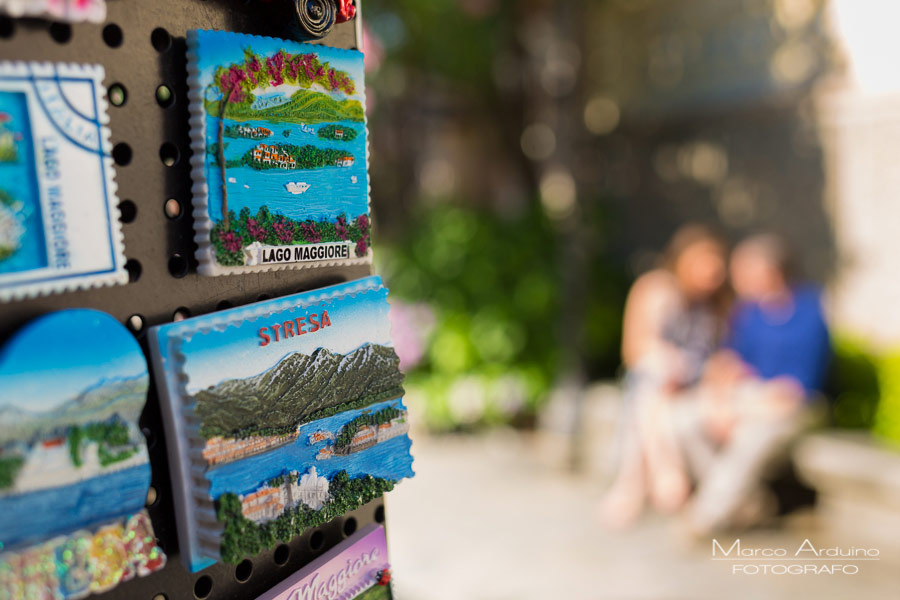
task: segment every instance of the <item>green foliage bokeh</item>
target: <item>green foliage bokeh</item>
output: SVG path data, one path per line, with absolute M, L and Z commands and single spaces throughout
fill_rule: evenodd
M 867 350 L 864 344 L 851 338 L 839 335 L 834 337 L 833 344 L 834 355 L 830 369 L 828 394 L 832 399 L 832 420 L 837 427 L 853 429 L 869 428 L 873 425 L 880 395 L 879 374 L 879 359 Z
M 466 12 L 458 0 L 430 0 L 423 2 L 416 0 L 369 0 L 366 6 L 366 18 L 368 23 L 382 39 L 393 46 L 390 58 L 408 67 L 421 70 L 482 91 L 489 89 L 494 66 L 489 58 L 494 56 L 514 34 L 514 21 L 511 17 L 516 4 L 507 0 L 498 2 L 496 7 L 486 14 L 471 14 Z
M 561 343 L 576 343 L 586 349 L 584 354 L 605 364 L 615 363 L 619 336 L 621 301 L 617 276 L 597 281 L 606 290 L 588 293 L 583 325 L 562 339 L 560 323 L 563 304 L 558 236 L 554 227 L 537 206 L 515 216 L 500 215 L 487 208 L 474 208 L 443 204 L 422 208 L 405 235 L 383 249 L 380 255 L 394 296 L 413 302 L 425 302 L 434 310 L 436 322 L 423 362 L 407 376 L 408 388 L 421 390 L 427 399 L 426 418 L 432 427 L 451 428 L 459 425 L 448 401 L 452 388 L 465 378 L 486 390 L 487 400 L 480 423 L 491 424 L 508 420 L 512 416 L 502 408 L 511 394 L 517 396 L 519 413 L 533 413 L 556 379 L 561 364 Z M 591 269 L 603 273 L 617 271 L 601 260 L 595 261 Z
M 835 426 L 847 429 L 869 429 L 881 439 L 900 445 L 900 351 L 878 352 L 871 350 L 865 342 L 838 335 L 834 343 L 834 359 L 831 370 L 832 421 Z
M 881 357 L 878 371 L 880 390 L 880 398 L 874 420 L 874 432 L 879 436 L 893 443 L 900 445 L 900 353 L 896 350 Z

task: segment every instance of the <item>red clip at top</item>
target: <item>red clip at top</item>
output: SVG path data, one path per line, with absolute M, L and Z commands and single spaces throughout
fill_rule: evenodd
M 355 18 L 357 9 L 356 10 L 355 0 L 338 0 L 337 5 L 338 10 L 335 21 L 337 23 L 341 23 L 349 21 Z

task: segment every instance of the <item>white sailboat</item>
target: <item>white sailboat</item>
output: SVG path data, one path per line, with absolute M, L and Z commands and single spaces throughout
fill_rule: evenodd
M 297 195 L 305 193 L 306 191 L 310 189 L 310 185 L 304 182 L 289 182 L 283 185 L 289 193 Z

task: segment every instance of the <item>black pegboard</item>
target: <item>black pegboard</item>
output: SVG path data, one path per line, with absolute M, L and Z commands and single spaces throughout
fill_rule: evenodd
M 132 281 L 127 285 L 48 296 L 0 305 L 0 341 L 5 340 L 24 323 L 40 315 L 67 308 L 95 308 L 111 314 L 134 331 L 146 354 L 145 328 L 172 321 L 178 316 L 192 316 L 355 279 L 371 274 L 368 266 L 337 267 L 214 277 L 197 276 L 194 255 L 186 69 L 186 30 L 197 28 L 225 30 L 304 41 L 309 41 L 297 24 L 292 0 L 108 0 L 108 20 L 103 24 L 60 24 L 37 19 L 0 19 L 0 60 L 50 61 L 101 64 L 106 68 L 105 87 L 119 86 L 126 95 L 122 106 L 109 105 L 111 141 L 119 150 L 130 149 L 130 163 L 115 165 L 118 198 L 122 204 L 125 252 Z M 196 588 L 211 582 L 210 600 L 251 599 L 266 591 L 358 528 L 384 519 L 383 500 L 377 500 L 322 527 L 307 532 L 287 544 L 253 558 L 247 579 L 247 567 L 218 564 L 194 575 L 183 569 L 179 556 L 162 420 L 153 378 L 141 424 L 148 439 L 156 500 L 148 506 L 159 541 L 170 559 L 163 571 L 119 585 L 113 592 L 91 597 L 106 600 L 190 600 Z M 339 25 L 321 43 L 342 48 L 358 48 L 360 18 L 353 22 Z M 173 219 L 166 214 L 166 204 L 172 200 L 180 204 L 180 214 Z M 159 101 L 156 91 L 163 85 L 173 93 L 171 101 Z

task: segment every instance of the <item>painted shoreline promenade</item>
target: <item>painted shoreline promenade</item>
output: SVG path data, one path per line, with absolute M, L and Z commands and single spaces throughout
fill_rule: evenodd
M 79 483 L 96 477 L 100 477 L 149 463 L 149 457 L 145 446 L 139 446 L 135 454 L 126 459 L 115 462 L 106 466 L 101 466 L 97 443 L 91 443 L 86 446 L 83 452 L 83 464 L 73 468 L 67 444 L 51 448 L 38 448 L 30 453 L 22 469 L 18 474 L 11 489 L 0 491 L 0 497 L 30 493 L 37 491 L 64 487 Z

